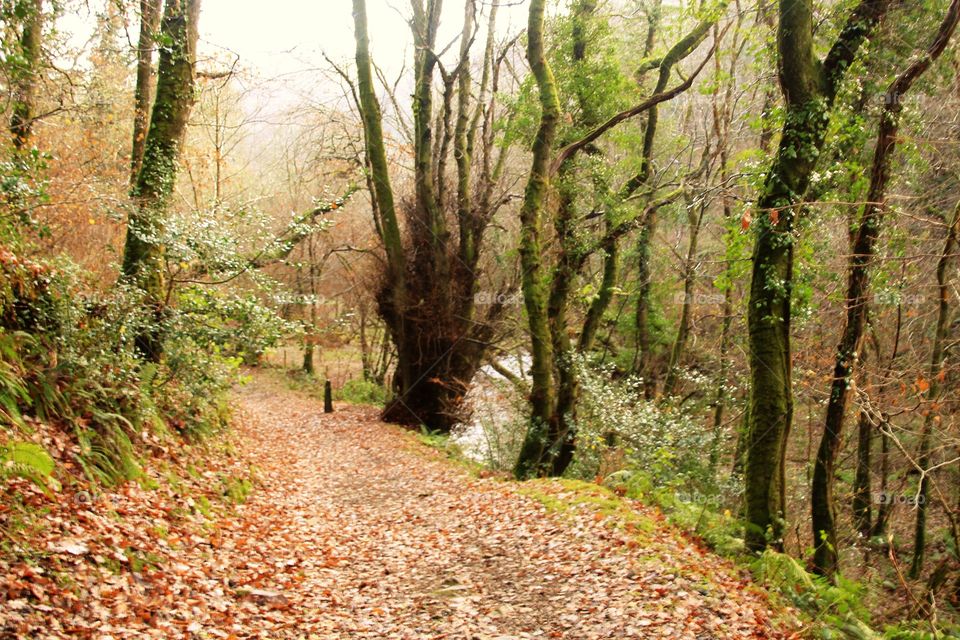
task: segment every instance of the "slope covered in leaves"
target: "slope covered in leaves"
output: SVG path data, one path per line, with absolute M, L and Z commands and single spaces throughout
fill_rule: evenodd
M 790 637 L 775 628 L 767 599 L 739 572 L 640 509 L 623 527 L 620 517 L 574 499 L 569 486 L 558 482 L 525 484 L 474 478 L 405 432 L 379 423 L 371 409 L 345 407 L 327 416 L 318 402 L 262 378 L 236 394 L 241 430 L 241 457 L 256 465 L 258 484 L 247 502 L 196 522 L 170 517 L 178 496 L 131 488 L 109 517 L 90 504 L 79 510 L 58 509 L 58 538 L 50 538 L 42 556 L 28 563 L 2 565 L 0 629 L 26 637 L 299 638 L 572 638 L 656 638 L 697 639 Z M 131 562 L 130 546 L 146 561 Z

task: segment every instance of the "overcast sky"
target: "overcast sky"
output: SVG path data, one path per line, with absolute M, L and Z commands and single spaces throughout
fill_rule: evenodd
M 352 0 L 271 0 L 267 2 L 248 0 L 204 0 L 200 24 L 202 37 L 201 52 L 237 53 L 245 67 L 258 69 L 265 76 L 283 75 L 323 66 L 322 51 L 338 62 L 351 60 L 354 52 Z M 404 60 L 410 58 L 412 43 L 409 29 L 405 22 L 411 13 L 409 0 L 367 0 L 372 53 L 376 61 L 387 73 L 399 71 Z M 526 0 L 501 0 L 504 4 L 499 13 L 500 33 L 514 33 L 525 25 Z M 444 46 L 460 32 L 465 0 L 445 0 L 440 39 Z M 487 13 L 487 0 L 479 3 Z

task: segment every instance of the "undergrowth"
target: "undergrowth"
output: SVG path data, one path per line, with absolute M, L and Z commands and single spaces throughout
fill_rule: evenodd
M 28 478 L 46 491 L 55 490 L 53 460 L 35 434 L 37 424 L 50 425 L 70 439 L 72 456 L 87 480 L 107 487 L 141 478 L 153 448 L 202 438 L 221 430 L 230 418 L 225 393 L 240 380 L 240 363 L 254 361 L 286 331 L 289 326 L 248 292 L 187 286 L 172 288 L 167 305 L 159 313 L 147 304 L 140 289 L 118 282 L 105 291 L 91 282 L 91 276 L 64 258 L 33 258 L 36 239 L 44 232 L 25 215 L 5 214 L 27 210 L 45 197 L 35 175 L 26 171 L 3 178 L 0 199 L 0 462 L 0 482 L 14 476 Z M 136 335 L 162 335 L 162 358 L 148 358 L 138 349 Z M 7 190 L 12 181 L 20 185 Z
M 387 389 L 373 382 L 360 378 L 347 380 L 341 387 L 334 387 L 332 391 L 333 399 L 354 404 L 383 407 L 387 397 Z M 297 391 L 303 392 L 315 398 L 323 400 L 324 394 L 324 380 L 299 369 L 285 372 L 284 378 L 288 387 Z

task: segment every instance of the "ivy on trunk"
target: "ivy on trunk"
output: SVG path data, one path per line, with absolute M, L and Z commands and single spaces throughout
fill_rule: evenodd
M 813 0 L 781 0 L 778 30 L 779 78 L 787 109 L 778 147 L 757 203 L 748 321 L 751 391 L 745 450 L 746 543 L 749 549 L 759 550 L 771 545 L 781 548 L 785 521 L 785 454 L 793 414 L 791 340 L 791 301 L 793 281 L 795 223 L 825 140 L 831 109 L 842 79 L 864 40 L 872 33 L 892 3 L 888 0 L 860 0 L 823 61 L 814 56 Z

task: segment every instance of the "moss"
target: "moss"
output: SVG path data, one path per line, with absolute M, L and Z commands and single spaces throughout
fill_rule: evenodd
M 208 518 L 213 514 L 211 503 L 206 496 L 201 495 L 195 500 L 193 509 L 197 512 Z
M 251 480 L 247 478 L 230 478 L 224 481 L 224 494 L 233 504 L 241 504 L 245 503 L 248 497 L 253 490 L 253 484 Z
M 150 533 L 156 537 L 160 539 L 166 539 L 169 534 L 169 530 L 166 526 L 162 525 L 155 525 L 149 529 Z
M 124 552 L 127 557 L 129 562 L 130 570 L 135 573 L 142 573 L 147 570 L 159 568 L 163 559 L 155 553 L 147 551 L 143 551 L 133 548 L 128 548 Z
M 636 535 L 638 541 L 647 539 L 649 534 L 657 529 L 657 523 L 648 516 L 638 511 L 608 488 L 595 484 L 579 480 L 562 478 L 558 479 L 530 480 L 519 485 L 520 492 L 540 502 L 549 512 L 572 516 L 578 511 L 585 509 L 592 511 L 608 519 L 608 524 L 614 528 L 625 529 Z

